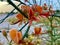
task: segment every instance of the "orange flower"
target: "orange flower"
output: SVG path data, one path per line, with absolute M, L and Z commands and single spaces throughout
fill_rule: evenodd
M 42 7 L 38 5 L 37 4 L 36 9 L 39 14 L 42 13 Z
M 15 43 L 19 43 L 19 42 L 22 38 L 22 33 L 21 32 L 17 32 L 16 35 L 15 39 L 14 40 Z
M 32 21 L 39 21 L 39 19 L 34 16 L 35 12 L 33 10 L 30 6 L 22 5 L 21 8 L 24 13 L 27 14 L 29 21 L 30 26 L 32 23 Z
M 36 5 L 32 5 L 32 9 L 36 12 L 40 13 L 38 14 L 42 13 L 42 7 L 38 5 L 34 4 Z
M 30 26 L 32 23 L 32 21 L 39 21 L 39 19 L 33 15 L 35 15 L 35 13 L 31 7 L 30 6 L 22 5 L 21 8 L 24 13 L 27 14 L 29 21 Z M 22 14 L 19 15 L 19 13 L 17 17 L 19 20 L 20 18 L 23 19 L 21 17 L 23 16 L 19 16 Z M 38 10 L 38 7 L 37 8 Z
M 20 20 L 21 22 L 23 19 L 23 15 L 19 13 L 20 14 L 17 14 L 16 18 Z
M 35 27 L 34 30 L 35 34 L 38 34 L 36 35 L 41 34 L 41 31 L 42 29 L 38 27 Z
M 22 5 L 21 8 L 22 10 L 25 14 L 29 12 L 30 8 L 30 6 L 24 5 Z
M 12 24 L 17 24 L 18 22 L 20 26 L 20 23 L 22 23 L 24 16 L 20 13 L 19 12 L 16 16 L 16 17 L 18 20 Z
M 23 20 L 25 24 L 26 20 L 26 18 L 20 13 L 19 12 L 16 16 L 17 20 L 18 19 L 14 24 L 20 23 L 17 25 L 19 26 L 22 22 Z M 31 7 L 24 5 L 22 5 L 21 8 L 24 14 L 25 13 L 28 17 L 29 8 Z
M 9 32 L 9 34 L 12 40 L 14 40 L 14 39 L 16 35 L 17 30 L 15 29 L 11 29 Z
M 19 43 L 19 42 L 22 38 L 22 33 L 17 31 L 16 29 L 11 29 L 9 32 L 10 37 L 15 43 Z
M 47 13 L 41 13 L 40 16 L 43 16 L 48 17 L 50 15 L 49 12 L 45 12 Z
M 49 16 L 49 12 L 43 13 L 43 8 L 40 6 L 35 4 L 35 5 L 32 6 L 32 8 L 36 14 L 37 11 L 41 17 L 42 16 L 48 17 Z
M 35 17 L 34 15 L 34 11 L 31 9 L 30 8 L 29 15 L 29 23 L 31 26 L 33 20 L 34 21 L 39 21 L 39 18 Z

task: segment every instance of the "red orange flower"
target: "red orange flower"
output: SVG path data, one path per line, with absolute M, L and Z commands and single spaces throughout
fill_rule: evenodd
M 16 29 L 11 29 L 9 32 L 10 37 L 15 43 L 19 43 L 19 42 L 22 38 L 22 33 L 17 31 Z
M 41 34 L 42 29 L 39 27 L 35 27 L 34 30 L 35 34 L 37 35 Z
M 48 17 L 50 15 L 49 12 L 45 12 L 44 14 L 43 12 L 39 14 L 41 15 L 39 16 L 43 16 Z
M 39 19 L 38 18 L 34 16 L 34 11 L 31 9 L 30 8 L 29 15 L 29 23 L 31 26 L 33 20 L 34 21 L 39 21 Z
M 35 12 L 30 6 L 22 5 L 21 7 L 23 12 L 26 14 L 26 12 L 29 20 L 29 23 L 31 26 L 32 22 L 33 21 L 39 21 L 39 19 L 38 18 L 34 16 Z M 38 9 L 38 8 L 37 7 L 37 9 Z
M 17 19 L 19 19 L 21 22 L 23 19 L 23 15 L 19 13 L 16 15 Z
M 49 15 L 49 11 L 44 13 L 43 11 L 43 7 L 40 6 L 35 4 L 35 5 L 32 6 L 32 8 L 35 13 L 38 12 L 40 16 L 43 16 L 48 17 Z M 45 3 L 44 5 L 46 5 Z
M 38 12 L 38 15 L 48 17 L 49 16 L 49 12 L 43 13 L 43 10 L 41 6 L 37 5 L 33 5 L 32 7 L 24 5 L 22 5 L 21 8 L 24 13 L 28 16 L 30 26 L 32 23 L 32 21 L 39 21 L 39 17 L 38 19 L 35 15 L 36 12 Z M 23 18 L 22 14 L 18 14 L 16 17 L 21 21 L 23 20 Z
M 42 11 L 42 7 L 36 4 L 34 5 L 32 5 L 32 9 L 36 12 L 38 12 L 40 14 Z

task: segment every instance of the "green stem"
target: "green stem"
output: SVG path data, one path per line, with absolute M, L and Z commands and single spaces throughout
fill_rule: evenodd
M 60 39 L 60 35 L 59 37 L 55 38 L 55 42 L 57 39 Z
M 9 42 L 12 43 L 12 40 Z
M 50 18 L 51 28 L 51 45 L 53 45 L 53 39 L 54 41 L 53 36 L 53 25 L 52 27 L 53 16 Z
M 30 22 L 28 22 L 20 29 L 19 30 L 19 31 L 23 31 L 21 30 Z
M 6 38 L 9 43 L 9 40 L 6 36 Z
M 9 45 L 12 45 L 10 42 Z
M 23 39 L 28 36 L 28 32 L 30 28 L 30 27 L 29 25 L 23 37 Z
M 49 18 L 48 18 L 50 22 L 51 32 L 50 31 L 51 41 L 51 45 L 53 45 L 53 40 L 54 42 L 53 35 L 53 25 L 52 27 L 53 16 Z

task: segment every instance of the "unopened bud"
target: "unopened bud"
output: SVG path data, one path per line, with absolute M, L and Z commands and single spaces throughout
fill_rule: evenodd
M 2 32 L 2 33 L 4 37 L 7 37 L 7 33 L 4 29 Z

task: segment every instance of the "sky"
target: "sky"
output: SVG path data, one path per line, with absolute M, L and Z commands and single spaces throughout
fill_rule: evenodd
M 45 2 L 47 5 L 52 5 L 55 10 L 58 9 L 56 10 L 60 10 L 60 0 L 41 0 L 41 2 L 42 6 Z M 40 0 L 37 0 L 37 4 L 39 5 Z M 33 4 L 32 0 L 30 0 L 30 4 L 31 2 Z M 24 0 L 20 0 L 23 2 L 24 2 Z M 50 1 L 50 2 L 49 3 L 49 1 Z M 27 4 L 28 4 L 28 3 L 27 2 Z

